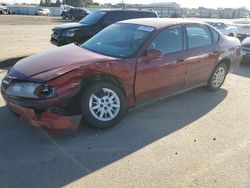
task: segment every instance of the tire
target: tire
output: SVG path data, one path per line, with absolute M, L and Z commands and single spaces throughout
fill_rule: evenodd
M 209 79 L 207 85 L 208 90 L 212 91 L 216 91 L 221 87 L 225 80 L 227 73 L 228 73 L 227 66 L 225 63 L 219 63 L 214 70 Z
M 82 95 L 81 100 L 81 107 L 84 119 L 89 126 L 93 128 L 104 129 L 110 128 L 118 124 L 123 118 L 126 112 L 126 99 L 123 91 L 117 86 L 111 83 L 107 82 L 98 82 L 86 88 Z
M 65 20 L 66 20 L 66 19 L 65 15 L 62 15 L 62 19 Z

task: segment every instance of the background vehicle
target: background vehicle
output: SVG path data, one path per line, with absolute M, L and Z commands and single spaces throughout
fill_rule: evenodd
M 34 15 L 47 16 L 51 15 L 50 14 L 50 10 L 48 9 L 43 8 L 39 8 L 35 11 Z
M 9 11 L 6 5 L 7 4 L 0 4 L 0 14 L 8 14 Z
M 250 20 L 249 18 L 245 18 L 243 19 L 239 19 L 233 22 L 233 23 L 237 28 L 237 36 L 241 41 L 245 39 L 246 37 L 250 36 Z
M 61 17 L 64 19 L 71 19 L 73 21 L 78 21 L 80 20 L 89 14 L 89 11 L 84 10 L 82 9 L 76 8 L 72 8 L 70 9 L 62 12 Z
M 62 19 L 68 19 L 68 13 L 70 9 L 68 10 L 66 10 L 62 11 L 61 15 Z
M 250 62 L 250 37 L 245 38 L 242 42 L 242 50 L 243 58 L 243 62 L 248 63 Z
M 233 71 L 239 64 L 241 60 L 241 42 L 236 38 L 224 36 L 213 28 L 205 23 L 175 19 L 148 18 L 127 20 L 113 24 L 102 31 L 80 46 L 73 44 L 57 48 L 45 53 L 23 59 L 14 66 L 3 79 L 1 90 L 3 97 L 12 111 L 36 126 L 53 129 L 63 129 L 76 128 L 78 120 L 83 116 L 85 121 L 91 126 L 97 128 L 109 128 L 119 123 L 125 115 L 127 108 L 133 107 L 142 102 L 200 86 L 206 85 L 209 90 L 214 91 L 219 89 L 225 80 L 227 73 Z
M 77 23 L 73 23 L 65 24 L 58 26 L 53 29 L 53 33 L 51 36 L 51 43 L 55 45 L 60 46 L 71 43 L 75 42 L 80 43 L 82 43 L 90 38 L 103 29 L 109 25 L 114 23 L 118 21 L 129 19 L 138 18 L 154 17 L 158 17 L 158 16 L 155 12 L 151 11 L 133 10 L 100 10 L 92 12 L 90 14 Z
M 231 26 L 222 22 L 214 22 L 208 21 L 210 22 L 206 22 L 211 25 L 217 29 L 224 34 L 224 35 L 229 36 L 237 37 L 237 27 L 235 26 Z

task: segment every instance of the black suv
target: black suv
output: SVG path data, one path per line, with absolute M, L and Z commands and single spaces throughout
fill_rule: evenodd
M 71 43 L 75 42 L 80 44 L 84 42 L 90 38 L 109 25 L 122 20 L 138 18 L 157 17 L 158 17 L 157 13 L 152 11 L 132 10 L 99 10 L 91 13 L 80 21 L 80 22 L 64 24 L 56 27 L 52 29 L 53 33 L 51 36 L 51 43 L 55 45 L 60 46 Z
M 78 21 L 80 20 L 89 14 L 90 13 L 85 10 L 78 8 L 72 8 L 70 9 L 62 12 L 61 17 L 64 19 L 70 19 L 74 21 Z

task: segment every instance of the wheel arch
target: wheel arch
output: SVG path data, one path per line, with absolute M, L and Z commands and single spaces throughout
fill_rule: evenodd
M 126 98 L 127 96 L 127 95 L 124 84 L 120 81 L 118 77 L 114 75 L 105 73 L 96 73 L 98 74 L 94 74 L 83 78 L 82 77 L 81 86 L 80 92 L 84 91 L 85 88 L 96 82 L 105 81 L 110 82 L 119 87 L 123 92 Z
M 228 58 L 223 58 L 225 59 L 221 59 L 218 64 L 219 65 L 221 63 L 225 63 L 227 67 L 227 71 L 228 73 L 231 67 L 231 60 Z

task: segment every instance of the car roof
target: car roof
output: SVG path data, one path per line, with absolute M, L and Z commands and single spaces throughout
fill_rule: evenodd
M 126 23 L 142 25 L 149 26 L 157 28 L 161 28 L 173 25 L 186 24 L 200 24 L 209 25 L 204 22 L 191 20 L 180 18 L 136 18 L 138 19 L 133 19 L 121 21 L 118 23 Z

